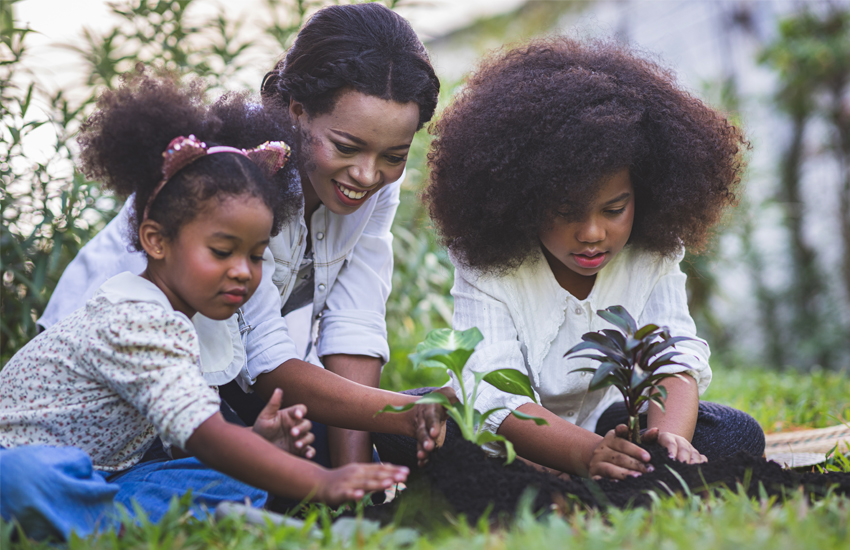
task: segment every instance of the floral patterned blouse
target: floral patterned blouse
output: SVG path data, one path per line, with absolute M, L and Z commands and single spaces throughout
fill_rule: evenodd
M 166 444 L 183 448 L 194 430 L 219 410 L 219 394 L 205 383 L 199 367 L 199 349 L 195 330 L 188 317 L 172 308 L 166 296 L 152 283 L 138 276 L 125 272 L 108 280 L 85 306 L 34 339 L 18 352 L 0 372 L 0 445 L 8 448 L 26 445 L 75 446 L 89 454 L 96 469 L 111 472 L 123 470 L 137 464 L 158 434 Z

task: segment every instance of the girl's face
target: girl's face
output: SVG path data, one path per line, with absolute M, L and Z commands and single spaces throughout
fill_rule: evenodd
M 546 259 L 561 286 L 583 300 L 589 292 L 596 274 L 611 261 L 614 256 L 620 252 L 629 240 L 634 218 L 634 192 L 628 169 L 624 168 L 605 179 L 585 215 L 578 221 L 566 219 L 556 213 L 553 224 L 539 234 Z
M 308 211 L 320 203 L 336 214 L 343 215 L 353 213 L 384 186 L 399 179 L 404 169 L 409 149 L 419 122 L 419 107 L 415 102 L 399 103 L 351 90 L 341 94 L 331 112 L 312 117 L 305 112 L 301 103 L 293 100 L 290 104 L 290 115 L 300 131 L 305 154 L 301 169 L 302 186 Z
M 257 288 L 262 275 L 262 258 L 269 241 L 273 220 L 273 214 L 261 199 L 249 196 L 236 196 L 219 200 L 214 198 L 207 201 L 195 219 L 181 227 L 177 236 L 172 240 L 157 237 L 146 224 L 157 224 L 146 220 L 139 229 L 143 246 L 150 257 L 145 276 L 157 285 L 168 297 L 174 309 L 192 317 L 197 311 L 212 319 L 221 320 L 229 318 L 244 304 Z

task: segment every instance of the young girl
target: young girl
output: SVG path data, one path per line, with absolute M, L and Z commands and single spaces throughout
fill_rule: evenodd
M 222 396 L 249 426 L 276 386 L 294 389 L 289 370 L 280 366 L 298 363 L 307 357 L 296 347 L 292 334 L 312 333 L 311 326 L 316 325 L 312 359 L 345 378 L 377 388 L 382 366 L 389 358 L 385 313 L 392 280 L 393 259 L 391 227 L 399 201 L 399 190 L 413 133 L 431 118 L 437 103 L 439 83 L 421 41 L 404 18 L 378 3 L 323 7 L 309 20 L 284 58 L 263 79 L 262 94 L 264 106 L 282 114 L 297 131 L 293 145 L 300 158 L 297 173 L 304 200 L 298 215 L 290 217 L 269 245 L 275 259 L 253 299 L 246 302 L 231 346 L 228 334 L 210 335 L 210 325 L 197 322 L 205 380 L 221 388 Z M 80 307 L 107 278 L 126 270 L 137 272 L 144 268 L 144 258 L 127 250 L 129 203 L 118 217 L 85 246 L 64 273 L 39 323 L 47 328 Z M 320 463 L 337 466 L 354 461 L 370 461 L 373 453 L 367 433 L 330 428 L 329 453 L 316 444 Z M 306 306 L 304 327 L 280 317 Z M 314 414 L 332 413 L 319 403 L 309 406 Z M 283 398 L 288 404 L 295 395 L 291 389 Z M 340 400 L 326 400 L 332 409 Z
M 424 199 L 456 265 L 453 326 L 458 331 L 478 326 L 485 338 L 469 362 L 468 374 L 509 367 L 528 374 L 541 405 L 485 384 L 475 406 L 479 411 L 504 406 L 547 419 L 549 426 L 537 426 L 503 413 L 490 416 L 485 427 L 512 440 L 520 457 L 563 473 L 618 478 L 647 471 L 648 453 L 622 438 L 625 409 L 619 393 L 613 388 L 590 392 L 588 374 L 570 372 L 597 362 L 562 357 L 587 332 L 612 327 L 595 313 L 611 305 L 623 305 L 643 324 L 667 325 L 673 334 L 695 337 L 695 327 L 688 311 L 684 276 L 679 267 L 685 247 L 700 251 L 727 206 L 733 204 L 743 168 L 744 137 L 724 116 L 677 86 L 674 75 L 619 44 L 552 38 L 496 55 L 483 63 L 437 124 L 430 160 L 433 174 Z M 760 456 L 765 442 L 759 425 L 745 413 L 698 400 L 710 382 L 709 349 L 702 339 L 678 344 L 680 366 L 666 368 L 684 376 L 663 381 L 669 393 L 665 413 L 653 404 L 642 418 L 650 441 L 657 440 L 677 459 L 693 463 L 743 450 Z
M 287 127 L 240 95 L 227 96 L 211 107 L 204 106 L 201 86 L 180 87 L 172 81 L 140 76 L 114 92 L 104 93 L 80 137 L 83 170 L 121 195 L 133 194 L 130 242 L 148 258 L 142 274 L 121 273 L 105 282 L 89 303 L 27 344 L 0 372 L 0 454 L 3 463 L 0 492 L 3 518 L 20 520 L 29 536 L 67 538 L 72 530 L 81 535 L 109 522 L 114 501 L 133 511 L 134 501 L 156 522 L 167 509 L 171 498 L 192 490 L 196 512 L 224 500 L 250 499 L 256 507 L 265 503 L 267 491 L 290 498 L 339 503 L 406 479 L 407 469 L 390 465 L 353 464 L 333 471 L 288 453 L 313 454 L 304 405 L 278 411 L 283 396 L 278 388 L 252 429 L 227 423 L 219 412 L 220 398 L 202 377 L 198 339 L 191 320 L 197 313 L 213 324 L 229 318 L 250 298 L 259 283 L 269 239 L 294 213 L 300 191 L 290 185 L 293 171 L 286 164 L 289 155 Z M 371 417 L 387 403 L 404 404 L 412 398 L 361 386 L 323 371 L 302 372 L 301 395 L 315 384 L 348 398 L 336 422 L 356 429 L 373 428 L 421 436 L 430 449 L 440 421 L 436 410 L 420 410 L 399 423 Z M 178 454 L 192 453 L 196 458 L 144 461 L 143 456 L 157 435 Z

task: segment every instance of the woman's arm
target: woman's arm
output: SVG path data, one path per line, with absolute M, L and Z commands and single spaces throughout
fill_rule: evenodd
M 291 359 L 272 371 L 260 375 L 254 387 L 264 400 L 268 400 L 276 387 L 284 388 L 283 407 L 301 403 L 306 404 L 308 411 L 308 417 L 312 420 L 352 430 L 373 431 L 405 435 L 416 438 L 418 442 L 417 458 L 424 463 L 429 452 L 442 442 L 445 430 L 445 410 L 439 405 L 418 406 L 401 414 L 376 414 L 387 405 L 403 406 L 414 402 L 419 398 L 357 384 L 322 368 L 297 359 Z
M 372 445 L 371 438 L 368 432 L 343 429 L 328 425 L 328 440 L 331 464 L 335 467 L 354 462 L 372 462 Z M 383 361 L 379 358 L 360 355 L 335 354 L 323 357 L 322 361 L 326 369 L 344 378 L 369 387 L 377 387 L 380 381 L 381 371 Z
M 197 427 L 186 443 L 187 450 L 207 465 L 234 478 L 272 493 L 297 500 L 305 499 L 337 505 L 349 500 L 359 499 L 367 492 L 385 489 L 394 484 L 405 480 L 408 472 L 406 468 L 382 464 L 353 464 L 340 469 L 328 470 L 312 462 L 292 456 L 261 437 L 243 428 L 226 422 L 219 412 Z

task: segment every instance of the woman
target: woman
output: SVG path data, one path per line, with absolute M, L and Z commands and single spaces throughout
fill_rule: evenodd
M 250 422 L 277 386 L 284 388 L 284 404 L 307 403 L 313 414 L 321 407 L 331 407 L 345 396 L 326 391 L 320 395 L 298 383 L 301 370 L 284 368 L 301 360 L 282 315 L 311 303 L 317 355 L 328 370 L 360 383 L 377 387 L 381 368 L 389 355 L 384 318 L 392 271 L 391 225 L 399 199 L 399 186 L 414 133 L 433 116 L 440 86 L 423 46 L 406 20 L 379 4 L 330 6 L 317 12 L 303 28 L 289 52 L 265 78 L 262 86 L 263 108 L 287 114 L 299 137 L 295 147 L 304 202 L 300 214 L 272 240 L 260 288 L 227 327 L 196 315 L 194 319 L 201 343 L 202 368 L 208 384 L 222 386 L 225 399 L 236 406 L 242 419 Z M 85 247 L 65 271 L 39 324 L 48 328 L 84 304 L 106 279 L 123 271 L 142 272 L 145 258 L 128 252 L 125 237 L 131 212 L 127 203 L 117 217 Z M 368 433 L 329 429 L 330 463 L 336 466 L 372 458 Z

